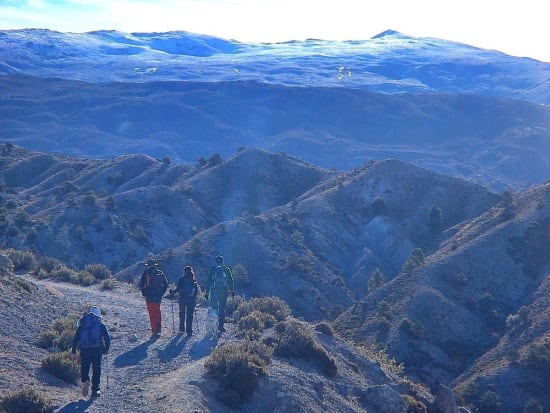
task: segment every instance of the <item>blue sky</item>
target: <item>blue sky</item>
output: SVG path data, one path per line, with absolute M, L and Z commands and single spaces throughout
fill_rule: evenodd
M 181 30 L 247 42 L 274 42 L 312 38 L 335 40 L 367 39 L 387 29 L 397 30 L 407 35 L 422 37 L 434 37 L 460 42 L 487 49 L 494 49 L 516 56 L 524 56 L 550 62 L 550 27 L 543 0 L 503 0 L 499 1 L 469 0 L 456 1 L 436 0 L 227 0 L 0 0 L 0 29 L 43 28 L 67 32 L 83 32 L 95 30 L 118 30 L 126 32 L 160 32 Z

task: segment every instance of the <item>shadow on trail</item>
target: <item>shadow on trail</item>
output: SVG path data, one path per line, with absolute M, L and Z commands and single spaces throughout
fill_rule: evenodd
M 190 355 L 193 360 L 197 360 L 201 358 L 205 357 L 211 354 L 212 350 L 217 346 L 218 340 L 218 336 L 213 336 L 207 335 L 199 342 L 192 346 L 190 351 Z
M 115 367 L 126 367 L 132 365 L 137 365 L 141 361 L 147 358 L 147 352 L 148 348 L 152 343 L 158 339 L 158 337 L 153 337 L 148 340 L 138 345 L 130 350 L 126 352 L 121 354 L 115 358 L 113 363 Z
M 190 337 L 179 334 L 170 340 L 164 349 L 159 349 L 158 352 L 159 361 L 166 362 L 174 358 L 180 354 L 185 346 Z
M 93 399 L 84 400 L 80 400 L 75 402 L 72 402 L 66 405 L 56 412 L 59 413 L 69 413 L 73 412 L 80 413 L 86 413 L 86 412 L 89 406 L 90 407 L 93 402 Z

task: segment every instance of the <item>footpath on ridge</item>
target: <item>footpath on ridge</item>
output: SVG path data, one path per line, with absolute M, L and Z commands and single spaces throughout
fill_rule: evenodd
M 206 380 L 204 376 L 204 362 L 215 347 L 236 339 L 236 326 L 230 323 L 226 324 L 227 331 L 220 337 L 212 337 L 206 332 L 205 323 L 207 307 L 198 305 L 195 311 L 194 331 L 191 337 L 178 334 L 179 318 L 177 301 L 164 299 L 161 305 L 162 317 L 162 334 L 157 338 L 152 338 L 144 299 L 139 292 L 122 284 L 114 290 L 101 290 L 98 286 L 86 287 L 65 283 L 59 283 L 48 280 L 33 281 L 37 284 L 58 291 L 70 305 L 83 310 L 94 304 L 100 306 L 104 313 L 103 319 L 109 330 L 112 339 L 110 353 L 104 357 L 101 380 L 101 397 L 92 400 L 81 396 L 80 387 L 69 384 L 59 397 L 48 395 L 58 406 L 55 413 L 82 412 L 147 412 L 160 406 L 165 411 L 201 411 L 208 402 L 203 396 L 199 387 Z M 66 315 L 66 310 L 60 309 L 59 319 Z M 177 397 L 169 393 L 177 391 Z M 177 400 L 177 405 L 170 404 Z

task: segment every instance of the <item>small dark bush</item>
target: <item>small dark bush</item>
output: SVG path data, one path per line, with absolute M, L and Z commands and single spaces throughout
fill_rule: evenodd
M 409 395 L 405 394 L 402 394 L 401 396 L 405 402 L 407 407 L 406 413 L 427 413 L 427 407 L 422 402 L 417 400 L 413 397 Z
M 538 400 L 534 399 L 530 399 L 526 404 L 522 411 L 522 413 L 543 413 L 544 409 L 543 407 Z
M 423 337 L 424 331 L 424 326 L 419 322 L 412 321 L 408 318 L 404 318 L 401 322 L 399 328 L 407 332 L 408 335 L 412 338 L 420 339 Z
M 334 330 L 331 325 L 327 322 L 321 322 L 316 325 L 315 326 L 315 330 L 325 335 L 330 337 L 334 336 Z
M 51 413 L 55 410 L 52 405 L 52 401 L 39 392 L 31 388 L 27 388 L 16 392 L 9 392 L 5 395 L 4 395 L 0 401 L 0 410 L 9 413 Z
M 544 377 L 550 377 L 550 342 L 540 344 L 530 344 L 526 362 L 527 366 L 536 372 L 540 373 Z
M 80 376 L 79 367 L 72 361 L 70 351 L 66 352 L 54 353 L 42 360 L 42 367 L 52 375 L 68 383 L 72 383 L 76 384 Z
M 86 271 L 87 271 L 93 275 L 96 279 L 100 280 L 104 280 L 112 277 L 112 273 L 110 269 L 106 266 L 102 264 L 89 264 L 84 267 L 85 272 Z

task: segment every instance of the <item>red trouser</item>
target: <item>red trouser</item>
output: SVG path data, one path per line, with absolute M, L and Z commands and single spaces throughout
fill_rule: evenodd
M 161 312 L 160 303 L 147 302 L 146 304 L 149 315 L 151 330 L 153 334 L 159 334 L 161 331 Z

